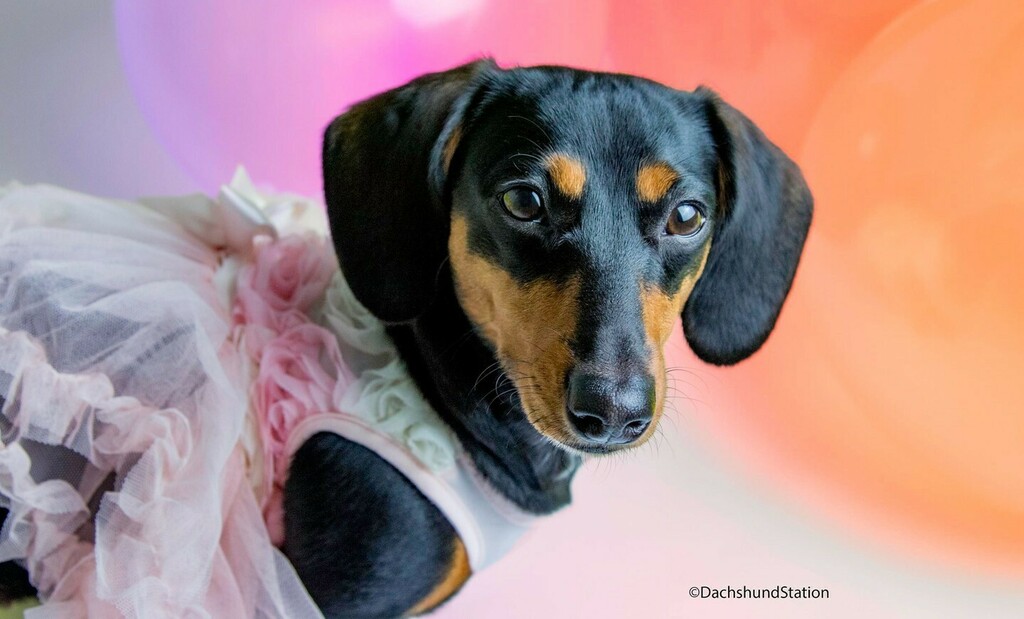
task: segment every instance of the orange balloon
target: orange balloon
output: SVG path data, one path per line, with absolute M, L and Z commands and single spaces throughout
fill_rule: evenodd
M 620 0 L 611 4 L 609 57 L 616 70 L 643 75 L 682 89 L 704 84 L 716 89 L 724 98 L 752 117 L 787 153 L 799 149 L 818 102 L 851 59 L 894 17 L 912 4 L 914 0 L 863 0 L 856 2 L 822 2 L 818 0 L 724 0 L 713 2 L 666 0 L 639 2 Z
M 906 551 L 968 568 L 986 567 L 1024 575 L 1024 179 L 1024 5 L 1016 0 L 945 0 L 921 5 L 894 23 L 858 57 L 824 100 L 810 130 L 800 163 L 816 196 L 816 214 L 806 255 L 779 328 L 761 353 L 727 376 L 759 396 L 740 409 L 708 420 L 725 443 L 754 470 L 852 530 Z

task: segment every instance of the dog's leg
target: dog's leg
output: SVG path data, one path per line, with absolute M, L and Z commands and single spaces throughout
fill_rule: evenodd
M 442 603 L 462 586 L 469 575 L 468 561 L 461 542 L 443 515 L 401 474 L 371 451 L 335 435 L 321 432 L 308 440 L 294 456 L 285 490 L 286 552 L 311 595 L 327 617 L 377 618 L 405 616 L 425 612 Z

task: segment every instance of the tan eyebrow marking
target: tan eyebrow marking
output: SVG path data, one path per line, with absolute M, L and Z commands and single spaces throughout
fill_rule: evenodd
M 666 163 L 662 162 L 641 166 L 637 173 L 636 180 L 637 193 L 640 199 L 647 202 L 656 202 L 662 199 L 679 177 L 675 170 Z
M 546 158 L 546 165 L 553 182 L 558 190 L 567 197 L 575 199 L 582 197 L 586 180 L 586 171 L 582 161 L 563 153 L 553 153 Z

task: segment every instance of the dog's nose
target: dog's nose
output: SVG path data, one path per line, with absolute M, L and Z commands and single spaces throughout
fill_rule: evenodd
M 570 376 L 568 394 L 568 410 L 570 421 L 580 438 L 592 445 L 618 445 L 631 443 L 640 437 L 649 426 L 652 418 L 655 396 L 654 380 L 646 374 L 632 374 L 623 378 L 607 377 L 592 373 L 574 371 Z

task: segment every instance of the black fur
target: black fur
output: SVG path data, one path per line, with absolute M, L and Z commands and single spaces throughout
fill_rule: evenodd
M 656 286 L 669 294 L 698 269 L 700 253 L 710 247 L 707 265 L 681 315 L 687 339 L 697 355 L 714 364 L 734 363 L 757 351 L 772 329 L 792 281 L 811 217 L 811 197 L 797 167 L 743 116 L 708 91 L 680 92 L 640 78 L 551 67 L 501 70 L 488 60 L 422 78 L 356 105 L 328 126 L 323 151 L 325 196 L 340 264 L 357 298 L 384 322 L 418 386 L 458 437 L 480 471 L 497 490 L 528 512 L 549 513 L 567 504 L 578 457 L 550 443 L 527 420 L 520 401 L 491 348 L 473 328 L 455 294 L 446 248 L 453 211 L 469 221 L 469 247 L 518 281 L 581 279 L 580 333 L 565 335 L 576 361 L 630 368 L 649 354 L 640 323 L 639 286 Z M 332 617 L 394 617 L 408 612 L 442 581 L 451 563 L 456 534 L 444 517 L 408 480 L 375 454 L 340 437 L 319 433 L 295 454 L 285 489 L 286 552 L 315 601 Z M 545 195 L 545 224 L 517 227 L 502 216 L 494 198 L 508 182 L 529 182 Z M 576 200 L 555 194 L 541 165 L 543 153 L 567 149 L 589 165 L 585 194 Z M 637 200 L 634 178 L 638 167 L 653 160 L 669 161 L 682 175 L 664 198 L 653 205 Z M 668 215 L 682 200 L 697 200 L 707 207 L 707 229 L 692 239 L 659 240 Z M 0 593 L 26 593 L 22 576 L 8 565 L 0 566 Z M 452 136 L 460 137 L 453 152 L 446 148 Z
M 771 330 L 790 286 L 810 219 L 811 197 L 796 167 L 745 118 L 708 91 L 679 92 L 640 78 L 547 67 L 503 71 L 487 60 L 423 78 L 359 104 L 330 124 L 324 142 L 325 193 L 339 260 L 355 295 L 383 321 L 423 393 L 457 434 L 483 475 L 501 492 L 528 512 L 547 513 L 567 504 L 578 459 L 544 440 L 528 421 L 493 352 L 474 329 L 456 299 L 445 247 L 453 209 L 471 220 L 470 247 L 523 283 L 541 277 L 557 282 L 583 272 L 582 320 L 593 326 L 571 341 L 575 355 L 620 364 L 623 338 L 632 339 L 635 356 L 645 355 L 636 299 L 642 280 L 671 292 L 697 268 L 700 249 L 711 243 L 707 266 L 682 314 L 686 335 L 697 355 L 712 363 L 733 363 L 755 352 Z M 321 438 L 314 451 L 300 450 L 287 490 L 288 550 L 314 597 L 328 608 L 372 608 L 381 613 L 406 607 L 436 578 L 440 563 L 432 563 L 420 578 L 392 578 L 403 603 L 367 599 L 384 593 L 380 583 L 360 584 L 326 557 L 335 555 L 383 574 L 394 561 L 439 551 L 437 531 L 402 519 L 401 514 L 430 512 L 422 497 L 368 453 L 346 462 L 348 449 L 334 449 L 327 467 Z M 545 187 L 539 154 L 564 148 L 605 165 L 579 202 L 545 192 L 546 226 L 526 229 L 509 226 L 494 208 L 493 192 L 511 177 Z M 670 210 L 684 198 L 706 203 L 709 234 L 659 250 L 655 241 Z M 634 195 L 633 173 L 650 158 L 669 160 L 685 174 L 661 204 L 639 204 Z M 366 520 L 360 504 L 324 506 L 320 495 L 333 486 L 358 487 L 360 493 L 388 494 L 391 482 L 401 487 L 374 515 L 374 521 L 401 519 L 400 529 L 351 526 Z M 453 154 L 444 150 L 456 130 L 461 138 Z M 450 169 L 444 170 L 446 153 L 452 155 Z
M 365 619 L 401 616 L 427 596 L 448 572 L 455 548 L 455 532 L 441 513 L 404 476 L 366 448 L 329 433 L 320 433 L 310 438 L 295 455 L 286 484 L 285 501 L 286 542 L 284 550 L 312 596 L 327 617 Z
M 684 331 L 691 348 L 704 360 L 717 364 L 733 364 L 749 356 L 762 345 L 773 328 L 792 282 L 811 220 L 813 199 L 796 165 L 747 118 L 706 89 L 699 89 L 698 94 L 707 98 L 706 108 L 720 159 L 724 215 L 711 250 L 704 276 L 700 279 L 683 312 Z
M 447 209 L 441 204 L 430 182 L 441 174 L 437 169 L 446 137 L 457 124 L 449 119 L 464 109 L 475 77 L 489 66 L 481 62 L 444 73 L 424 76 L 408 84 L 356 105 L 333 122 L 325 134 L 323 152 L 325 197 L 329 204 L 347 204 L 354 208 L 332 209 L 330 220 L 333 237 L 346 240 L 335 247 L 344 272 L 360 273 L 349 282 L 355 294 L 368 309 L 385 322 L 405 322 L 420 314 L 434 296 L 434 280 L 446 254 Z M 414 226 L 406 217 L 413 212 L 419 216 Z
M 569 503 L 572 476 L 580 462 L 579 458 L 544 441 L 524 416 L 521 405 L 502 372 L 495 367 L 493 354 L 475 334 L 451 291 L 451 274 L 445 268 L 439 278 L 439 288 L 448 291 L 411 324 L 390 327 L 389 331 L 411 374 L 431 404 L 452 428 L 482 474 L 503 494 L 526 511 L 539 514 L 551 513 Z

